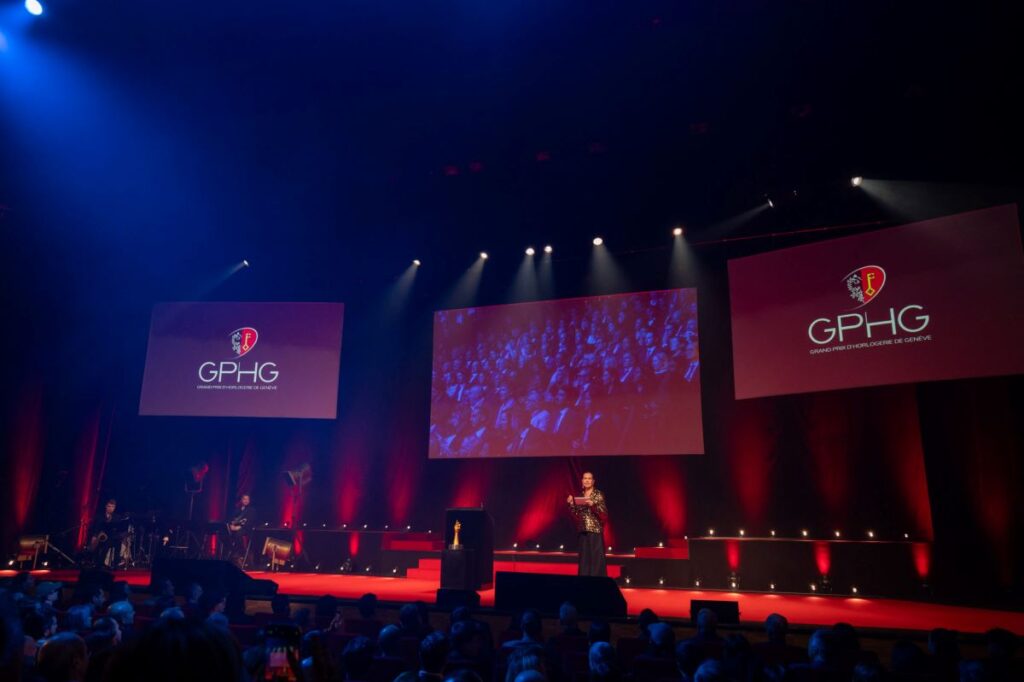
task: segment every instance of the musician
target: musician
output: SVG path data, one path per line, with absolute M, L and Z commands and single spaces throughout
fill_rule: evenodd
M 595 479 L 592 472 L 585 472 L 582 477 L 582 504 L 576 504 L 573 495 L 568 495 L 567 502 L 571 512 L 576 519 L 579 536 L 578 563 L 578 575 L 607 576 L 604 547 L 603 528 L 607 520 L 607 510 L 604 494 L 595 487 Z
M 119 524 L 124 518 L 116 513 L 117 505 L 116 499 L 111 498 L 106 501 L 103 515 L 95 517 L 90 527 L 89 536 L 89 548 L 93 555 L 95 565 L 102 565 L 111 566 L 116 558 L 116 550 L 120 547 Z
M 242 567 L 244 562 L 248 539 L 246 537 L 255 524 L 255 516 L 250 497 L 247 493 L 243 493 L 239 497 L 234 513 L 227 525 L 228 533 L 227 551 L 229 560 Z

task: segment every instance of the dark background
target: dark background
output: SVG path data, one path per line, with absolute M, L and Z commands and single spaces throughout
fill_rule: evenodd
M 183 471 L 198 460 L 212 464 L 200 510 L 221 517 L 236 492 L 245 488 L 268 521 L 403 523 L 438 530 L 446 505 L 485 502 L 497 518 L 499 546 L 515 541 L 572 542 L 572 530 L 558 503 L 585 468 L 593 468 L 613 512 L 611 544 L 623 549 L 709 528 L 858 533 L 936 540 L 929 580 L 945 598 L 1000 599 L 1019 594 L 1024 567 L 1019 502 L 1023 491 L 1020 377 L 879 388 L 738 402 L 733 400 L 725 261 L 730 257 L 1021 199 L 1020 23 L 1009 3 L 767 2 L 409 3 L 132 3 L 109 0 L 53 0 L 35 21 L 15 1 L 0 5 L 0 289 L 2 295 L 4 546 L 22 530 L 75 528 L 109 494 L 129 509 L 184 513 Z M 482 248 L 490 252 L 475 303 L 506 303 L 525 245 L 554 244 L 554 297 L 685 285 L 699 288 L 706 456 L 427 462 L 431 312 L 452 300 L 452 287 Z M 154 301 L 189 300 L 339 300 L 347 304 L 337 422 L 136 417 L 150 311 Z M 314 477 L 302 510 L 292 510 L 279 471 L 309 461 Z M 590 238 L 601 233 L 625 275 L 618 280 L 590 276 Z M 414 257 L 425 263 L 397 314 L 381 314 L 395 281 Z M 683 271 L 671 270 L 671 226 L 684 222 L 692 255 Z M 849 187 L 852 174 L 885 181 L 872 194 Z M 254 266 L 223 278 L 244 257 Z

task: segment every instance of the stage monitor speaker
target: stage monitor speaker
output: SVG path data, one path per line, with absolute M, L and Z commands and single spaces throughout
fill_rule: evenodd
M 170 579 L 179 594 L 184 593 L 190 583 L 196 583 L 203 587 L 204 592 L 214 592 L 226 595 L 239 593 L 249 596 L 269 596 L 277 593 L 278 585 L 274 581 L 253 579 L 231 562 L 219 560 L 160 558 L 155 561 L 151 573 L 151 590 L 155 590 L 161 581 Z
M 557 614 L 562 603 L 568 601 L 575 605 L 583 617 L 625 617 L 627 613 L 626 602 L 616 582 L 608 577 L 559 575 L 503 572 L 497 572 L 496 580 L 495 609 L 517 612 L 525 608 L 533 608 L 545 614 Z
M 739 606 L 737 601 L 713 600 L 691 600 L 690 605 L 690 614 L 691 622 L 696 625 L 698 613 L 703 609 L 708 609 L 715 613 L 719 624 L 739 624 Z

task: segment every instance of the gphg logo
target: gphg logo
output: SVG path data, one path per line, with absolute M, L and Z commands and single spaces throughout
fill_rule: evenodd
M 930 319 L 928 315 L 922 314 L 925 308 L 916 304 L 909 304 L 898 311 L 890 306 L 888 317 L 872 321 L 863 313 L 848 313 L 837 316 L 834 321 L 826 317 L 816 319 L 808 326 L 808 335 L 811 341 L 819 345 L 826 345 L 835 341 L 843 343 L 851 333 L 861 329 L 867 339 L 873 338 L 873 333 L 883 334 L 887 333 L 894 337 L 903 332 L 912 334 L 920 332 L 928 326 Z

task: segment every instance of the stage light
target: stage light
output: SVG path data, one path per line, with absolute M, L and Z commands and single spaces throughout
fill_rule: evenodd
M 737 586 L 737 585 L 736 581 L 731 581 L 730 584 L 731 589 L 735 590 Z
M 771 530 L 770 531 L 770 535 L 771 537 L 775 537 L 776 533 L 774 529 L 773 529 Z
M 856 586 L 852 586 L 851 589 L 851 593 L 854 594 L 858 594 L 858 589 Z
M 559 546 L 559 550 L 562 551 L 564 551 L 565 547 L 564 544 L 560 544 Z
M 769 585 L 769 589 L 772 591 L 776 590 L 775 589 L 775 583 L 770 583 Z
M 326 528 L 327 527 L 327 523 L 325 522 L 323 523 L 322 524 L 322 528 Z
M 247 267 L 246 268 L 250 267 L 250 263 L 247 259 L 243 259 L 242 263 L 243 267 Z
M 342 524 L 342 529 L 347 529 L 347 524 Z
M 659 541 L 658 546 L 660 548 L 664 548 L 664 543 L 663 541 Z
M 550 245 L 546 245 L 544 248 L 544 253 L 549 254 L 553 253 L 553 247 Z
M 741 528 L 740 530 L 739 528 L 739 534 L 741 537 L 745 536 L 745 530 Z
M 319 571 L 321 567 L 320 568 L 320 564 L 316 564 L 314 568 L 315 568 L 316 571 Z
M 539 543 L 535 545 L 535 549 L 539 551 L 541 549 L 541 545 Z
M 535 249 L 531 246 L 532 247 L 527 247 L 525 251 L 526 255 L 531 256 L 535 255 Z
M 44 568 L 47 567 L 48 567 L 48 561 L 43 561 L 42 564 Z
M 8 566 L 13 566 L 15 562 L 13 560 L 9 560 L 8 562 Z
M 269 526 L 269 522 L 265 522 L 264 525 L 266 527 L 268 527 Z
M 366 566 L 364 570 L 364 572 L 369 573 L 371 569 L 371 567 L 370 566 Z
M 518 547 L 518 543 L 513 543 L 513 549 L 517 549 Z
M 682 236 L 684 232 L 684 229 L 680 226 L 678 226 L 674 228 L 672 232 L 673 236 L 678 237 Z
M 367 529 L 368 528 L 368 524 L 363 524 L 363 529 Z
M 631 580 L 629 576 L 625 576 L 624 580 L 627 585 L 631 584 Z
M 488 254 L 485 252 L 480 252 L 480 258 L 485 260 L 489 258 Z
M 659 582 L 659 585 L 663 586 L 665 581 L 663 577 L 659 577 L 658 584 Z
M 599 236 L 598 236 L 593 239 L 593 245 L 596 246 L 601 246 L 603 243 L 603 238 Z
M 695 587 L 698 587 L 698 589 L 701 585 L 701 581 L 700 579 L 696 579 L 694 582 Z
M 767 204 L 769 208 L 774 208 L 774 204 L 772 200 L 770 198 L 768 199 L 767 200 Z
M 904 537 L 905 539 L 909 539 L 909 535 L 908 533 L 904 533 Z
M 384 527 L 385 530 L 388 530 L 389 528 L 389 524 L 386 524 Z
M 870 538 L 874 538 L 874 533 L 872 530 L 868 530 L 867 533 L 867 537 Z
M 411 530 L 411 525 L 407 525 L 406 528 L 407 531 Z
M 608 546 L 607 550 L 609 553 L 613 551 L 613 547 L 612 546 Z
M 859 176 L 854 176 L 851 180 L 851 185 L 854 187 L 860 187 L 863 181 L 863 177 Z
M 25 9 L 31 14 L 35 16 L 39 16 L 43 14 L 43 7 L 39 0 L 25 0 L 24 5 Z
M 816 592 L 817 590 L 817 586 L 815 583 L 811 583 L 809 587 L 812 592 Z
M 413 259 L 412 264 L 418 267 L 421 265 L 421 261 L 418 259 Z
M 714 536 L 715 535 L 715 531 L 714 528 L 710 528 L 709 530 L 709 534 L 710 536 Z
M 840 538 L 841 537 L 841 533 L 839 530 L 835 530 L 834 533 L 834 534 L 836 538 Z
M 392 570 L 392 574 L 397 574 L 398 572 L 398 568 L 396 567 L 395 566 Z
M 302 524 L 304 529 L 305 528 L 307 527 L 307 523 L 303 522 L 305 523 Z
M 801 532 L 802 536 L 806 538 L 807 536 L 808 538 L 808 531 L 805 529 L 804 528 Z

